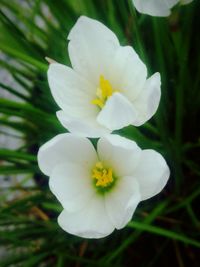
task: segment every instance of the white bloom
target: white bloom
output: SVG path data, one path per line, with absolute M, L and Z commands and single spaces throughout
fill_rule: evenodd
M 58 135 L 41 147 L 38 154 L 39 167 L 46 175 L 50 176 L 49 184 L 51 190 L 56 196 L 63 206 L 63 210 L 58 219 L 59 225 L 66 231 L 75 235 L 87 238 L 99 238 L 107 236 L 115 229 L 121 229 L 130 221 L 135 210 L 139 202 L 149 198 L 159 193 L 165 185 L 169 177 L 169 169 L 165 161 L 161 155 L 152 149 L 141 150 L 136 143 L 125 138 L 115 135 L 108 135 L 99 139 L 97 146 L 97 153 L 91 142 L 86 138 L 67 133 Z
M 98 137 L 131 124 L 137 126 L 142 124 L 152 117 L 158 106 L 160 99 L 160 74 L 156 73 L 147 80 L 147 69 L 132 47 L 128 46 L 120 46 L 118 39 L 114 33 L 101 23 L 95 20 L 82 16 L 78 20 L 70 32 L 68 37 L 69 41 L 68 49 L 71 62 L 73 68 L 57 63 L 50 64 L 48 72 L 48 80 L 51 91 L 54 98 L 61 110 L 57 112 L 58 119 L 70 132 L 89 137 Z
M 193 1 L 194 0 L 132 0 L 135 7 L 138 11 L 138 12 L 154 16 L 158 16 L 162 17 L 169 16 L 171 12 L 170 9 L 179 3 L 182 4 L 187 4 Z

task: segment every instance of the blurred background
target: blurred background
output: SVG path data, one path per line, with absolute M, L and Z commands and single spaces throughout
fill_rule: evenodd
M 200 115 L 200 20 L 199 16 L 200 0 L 195 0 L 187 6 L 177 5 L 169 18 L 159 18 L 138 14 L 129 0 L 0 0 L 0 267 L 15 266 L 29 267 L 34 266 L 54 266 L 58 267 L 101 266 L 167 267 L 171 266 L 186 267 L 200 267 L 200 125 L 199 121 Z M 70 65 L 67 49 L 67 35 L 80 15 L 85 15 L 100 21 L 116 33 L 122 45 L 132 45 L 148 68 L 149 76 L 155 72 L 160 71 L 162 79 L 162 96 L 160 105 L 156 114 L 148 123 L 138 128 L 130 126 L 118 131 L 119 134 L 135 141 L 143 148 L 153 148 L 162 154 L 169 164 L 171 171 L 170 179 L 165 189 L 157 196 L 140 204 L 130 223 L 122 230 L 116 231 L 108 237 L 98 240 L 88 240 L 69 235 L 59 228 L 56 219 L 62 208 L 48 188 L 48 178 L 41 173 L 37 165 L 37 152 L 39 147 L 48 140 L 59 133 L 66 131 L 57 120 L 55 113 L 58 109 L 50 93 L 47 81 L 48 64 L 45 60 L 46 56 L 66 65 Z

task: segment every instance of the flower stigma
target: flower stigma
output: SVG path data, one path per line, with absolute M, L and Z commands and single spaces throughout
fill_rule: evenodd
M 99 162 L 96 163 L 94 168 L 92 170 L 92 178 L 94 179 L 95 185 L 98 189 L 109 189 L 113 184 L 115 180 L 115 177 L 114 177 L 112 168 L 108 168 L 104 167 L 103 163 L 99 161 Z
M 111 84 L 108 80 L 105 79 L 103 75 L 100 75 L 99 83 L 99 87 L 97 88 L 96 93 L 97 98 L 94 99 L 90 102 L 95 105 L 102 109 L 105 104 L 105 103 L 110 96 L 115 92 L 117 92 L 117 90 L 114 90 Z

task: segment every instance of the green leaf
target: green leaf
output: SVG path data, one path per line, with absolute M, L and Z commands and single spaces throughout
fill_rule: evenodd
M 139 222 L 133 221 L 128 224 L 128 225 L 131 229 L 132 228 L 139 230 L 142 230 L 151 233 L 161 236 L 165 237 L 182 242 L 188 245 L 191 245 L 200 248 L 200 242 L 190 238 L 180 233 L 179 233 L 155 226 L 143 223 L 144 222 Z

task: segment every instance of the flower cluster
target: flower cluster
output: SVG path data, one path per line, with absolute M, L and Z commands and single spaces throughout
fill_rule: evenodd
M 50 177 L 49 182 L 50 188 L 62 205 L 63 210 L 58 219 L 59 225 L 66 231 L 72 234 L 87 238 L 100 238 L 108 235 L 115 229 L 121 229 L 130 221 L 138 203 L 159 193 L 165 185 L 169 177 L 169 169 L 163 157 L 154 150 L 141 150 L 135 142 L 111 133 L 113 131 L 129 125 L 139 126 L 146 122 L 156 112 L 160 99 L 160 74 L 156 73 L 147 79 L 147 69 L 131 46 L 121 46 L 115 34 L 100 22 L 86 17 L 80 17 L 68 35 L 69 43 L 68 47 L 72 68 L 55 62 L 49 65 L 48 76 L 49 85 L 53 96 L 60 109 L 57 113 L 58 120 L 72 133 L 59 134 L 40 148 L 38 154 L 38 160 L 39 166 L 43 173 Z M 96 150 L 89 138 L 99 138 Z

